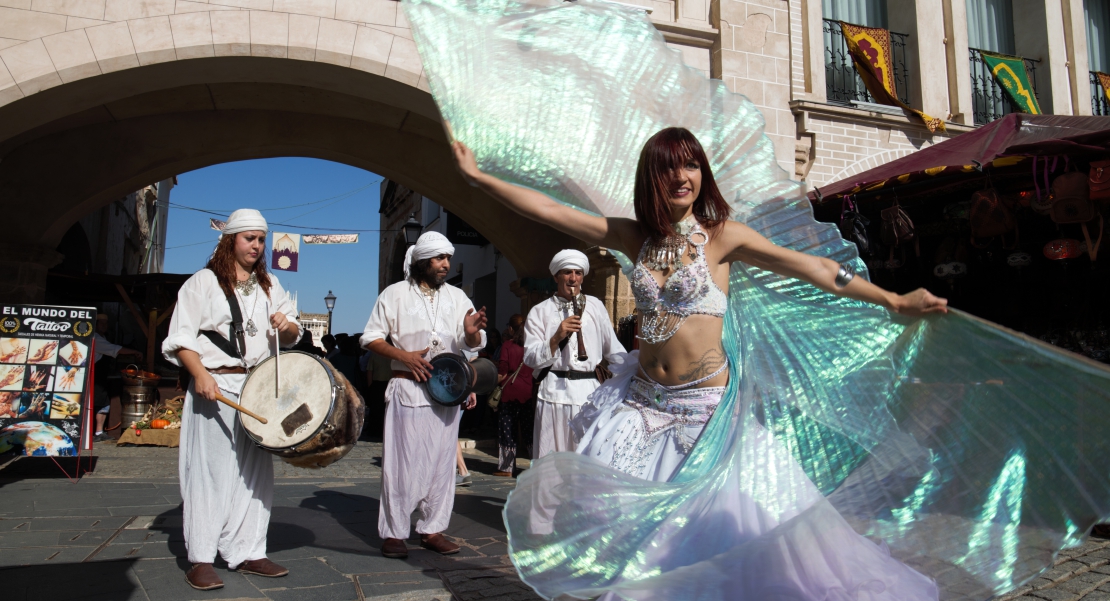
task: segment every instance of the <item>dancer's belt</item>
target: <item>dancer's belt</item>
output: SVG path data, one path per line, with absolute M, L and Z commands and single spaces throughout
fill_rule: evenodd
M 227 367 L 211 368 L 207 369 L 208 372 L 214 374 L 246 374 L 249 372 L 245 367 L 239 366 L 237 367 Z
M 560 370 L 552 370 L 549 372 L 557 377 L 572 380 L 585 380 L 590 379 L 597 380 L 597 374 L 593 371 Z

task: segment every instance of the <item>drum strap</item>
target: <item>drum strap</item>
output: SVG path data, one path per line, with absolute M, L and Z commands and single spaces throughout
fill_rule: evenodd
M 243 324 L 243 318 L 237 298 L 232 294 L 227 296 L 232 319 L 229 329 L 229 336 L 226 338 L 216 331 L 204 330 L 198 332 L 207 338 L 219 349 L 232 358 L 241 359 L 245 356 L 246 347 Z

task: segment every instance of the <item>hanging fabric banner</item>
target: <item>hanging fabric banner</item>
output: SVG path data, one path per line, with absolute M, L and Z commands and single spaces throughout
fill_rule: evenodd
M 1031 114 L 1042 114 L 1023 58 L 985 52 L 979 52 L 997 81 L 1005 90 L 1020 112 Z
M 1099 82 L 1108 100 L 1110 100 L 1110 74 L 1105 73 L 1101 72 L 1095 72 Z
M 213 218 L 210 218 L 210 225 L 211 229 L 222 232 L 226 226 L 226 221 L 217 220 Z
M 299 257 L 300 235 L 287 233 L 273 232 L 272 259 L 272 269 L 284 271 L 297 272 L 298 268 Z
M 841 29 L 850 51 L 856 69 L 872 97 L 878 103 L 902 108 L 917 115 L 931 132 L 946 131 L 943 119 L 932 117 L 903 103 L 897 96 L 893 70 L 893 60 L 891 54 L 890 31 L 883 29 L 866 27 L 840 22 Z
M 358 243 L 359 238 L 359 234 L 335 234 L 331 235 L 303 235 L 303 243 L 307 245 L 316 244 L 351 244 Z

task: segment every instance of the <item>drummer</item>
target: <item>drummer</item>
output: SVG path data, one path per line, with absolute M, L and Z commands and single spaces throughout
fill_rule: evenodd
M 295 344 L 300 330 L 292 303 L 275 276 L 267 273 L 265 257 L 267 222 L 257 210 L 241 209 L 231 214 L 207 266 L 187 280 L 180 290 L 163 349 L 166 360 L 186 369 L 191 377 L 183 406 L 179 455 L 179 472 L 184 511 L 184 535 L 191 567 L 185 579 L 193 587 L 204 591 L 224 586 L 212 565 L 218 552 L 235 571 L 269 577 L 285 576 L 289 571 L 266 558 L 267 537 L 274 483 L 272 456 L 255 445 L 238 423 L 237 411 L 215 400 L 218 395 L 236 401 L 250 369 L 274 353 L 274 330 L 283 347 Z M 236 335 L 232 330 L 232 302 L 241 316 L 242 330 Z
M 442 234 L 427 231 L 406 253 L 404 264 L 405 280 L 387 287 L 378 298 L 360 341 L 366 349 L 391 359 L 392 376 L 385 393 L 386 408 L 380 509 L 378 523 L 379 533 L 384 542 L 381 550 L 384 557 L 405 558 L 408 553 L 405 541 L 409 536 L 411 515 L 418 507 L 422 513 L 415 530 L 421 535 L 421 546 L 445 555 L 459 552 L 459 547 L 441 534 L 448 526 L 453 507 L 455 488 L 455 458 L 460 415 L 458 406 L 445 406 L 432 401 L 424 385 L 431 368 L 430 359 L 441 353 L 459 354 L 461 350 L 477 351 L 485 346 L 486 308 L 475 311 L 471 300 L 458 288 L 445 283 L 455 249 Z M 472 393 L 465 406 L 472 409 L 475 401 Z

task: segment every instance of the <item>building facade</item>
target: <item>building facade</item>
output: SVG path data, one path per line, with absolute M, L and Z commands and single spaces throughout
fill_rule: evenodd
M 298 320 L 304 330 L 311 332 L 313 339 L 313 345 L 321 349 L 324 348 L 321 341 L 324 335 L 328 333 L 328 315 L 325 313 L 314 313 L 300 312 Z

